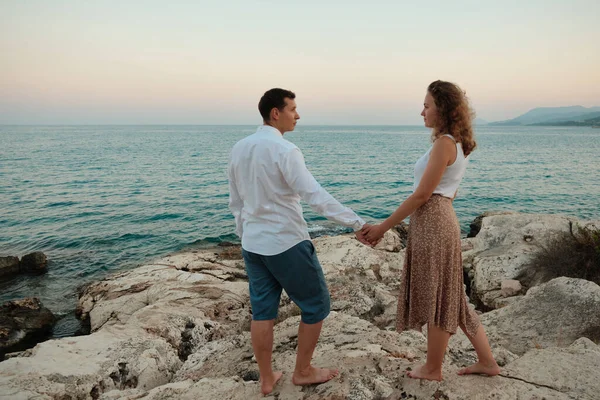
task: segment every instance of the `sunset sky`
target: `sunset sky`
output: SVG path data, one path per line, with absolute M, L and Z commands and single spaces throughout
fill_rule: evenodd
M 436 78 L 459 83 L 470 97 L 479 118 L 491 121 L 513 118 L 537 106 L 600 106 L 600 1 L 412 1 L 216 1 L 30 1 L 0 0 L 0 124 L 257 124 L 261 121 L 256 107 L 261 94 L 272 86 L 295 90 L 302 124 L 421 124 L 420 112 L 427 85 Z

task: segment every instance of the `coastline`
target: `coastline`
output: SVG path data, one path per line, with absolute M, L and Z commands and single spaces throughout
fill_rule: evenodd
M 325 322 L 322 339 L 315 354 L 315 363 L 342 365 L 341 379 L 300 391 L 286 375 L 276 394 L 299 399 L 336 397 L 340 398 L 410 396 L 419 399 L 439 395 L 467 398 L 478 393 L 501 399 L 535 395 L 550 398 L 593 398 L 600 388 L 593 371 L 600 360 L 599 338 L 589 334 L 600 328 L 600 285 L 580 279 L 560 277 L 530 288 L 507 294 L 500 285 L 526 268 L 533 250 L 545 245 L 559 232 L 568 233 L 575 224 L 600 224 L 562 216 L 494 212 L 482 218 L 479 234 L 462 240 L 464 265 L 472 301 L 492 309 L 481 314 L 496 356 L 503 367 L 503 373 L 497 378 L 457 377 L 454 372 L 475 357 L 463 333 L 453 336 L 444 366 L 446 381 L 424 385 L 402 376 L 399 372 L 424 358 L 425 335 L 416 331 L 399 333 L 393 329 L 396 303 L 395 290 L 400 281 L 404 252 L 400 235 L 390 231 L 375 250 L 361 245 L 348 234 L 316 238 L 314 242 L 330 289 L 334 311 Z M 114 274 L 83 288 L 78 307 L 79 315 L 90 320 L 91 335 L 50 340 L 0 363 L 0 392 L 23 396 L 68 396 L 108 399 L 158 399 L 168 395 L 183 398 L 211 399 L 218 398 L 246 399 L 258 397 L 258 382 L 249 339 L 249 306 L 245 273 L 237 245 L 173 253 L 135 269 Z M 275 331 L 274 359 L 277 367 L 287 371 L 293 367 L 295 333 L 299 310 L 287 298 L 283 298 Z M 543 310 L 554 310 L 551 322 Z
M 227 185 L 223 174 L 230 146 L 256 127 L 101 127 L 32 127 L 25 129 L 1 128 L 0 135 L 6 142 L 6 168 L 5 215 L 0 221 L 0 254 L 20 256 L 36 250 L 44 251 L 49 257 L 49 272 L 45 275 L 18 278 L 9 284 L 0 283 L 0 302 L 36 295 L 57 315 L 66 315 L 55 336 L 73 333 L 71 313 L 77 304 L 77 286 L 101 279 L 108 274 L 128 270 L 170 252 L 192 247 L 200 241 L 232 241 L 233 219 L 226 205 Z M 571 215 L 581 218 L 597 216 L 598 178 L 587 171 L 597 158 L 598 129 L 572 128 L 494 128 L 483 126 L 477 128 L 479 145 L 455 203 L 455 208 L 464 235 L 472 218 L 486 209 Z M 428 131 L 422 127 L 341 127 L 300 126 L 288 138 L 301 148 L 316 179 L 335 197 L 370 222 L 385 218 L 411 190 L 414 162 L 428 147 Z M 310 226 L 326 223 L 305 206 L 305 216 Z M 571 155 L 555 151 L 563 146 L 577 153 L 578 163 L 573 163 Z M 369 164 L 359 162 L 362 153 Z M 108 147 L 101 154 L 93 149 Z

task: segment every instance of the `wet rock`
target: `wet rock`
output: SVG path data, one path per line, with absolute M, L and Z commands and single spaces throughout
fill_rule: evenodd
M 48 262 L 46 255 L 42 252 L 35 252 L 22 256 L 20 263 L 20 271 L 26 273 L 43 273 L 47 271 Z
M 38 298 L 26 298 L 19 300 L 11 301 L 0 306 L 0 360 L 2 360 L 5 353 L 12 352 L 25 349 L 46 338 L 51 331 L 53 325 L 56 319 L 50 310 L 44 307 Z
M 18 257 L 10 256 L 5 257 L 0 257 L 0 277 L 4 277 L 19 274 L 19 261 Z

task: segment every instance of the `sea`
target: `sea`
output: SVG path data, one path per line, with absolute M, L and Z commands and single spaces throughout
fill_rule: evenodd
M 81 328 L 74 315 L 78 287 L 116 272 L 130 269 L 174 252 L 217 245 L 222 242 L 240 242 L 234 234 L 234 220 L 228 209 L 228 190 L 226 170 L 230 149 L 237 141 L 254 132 L 258 126 L 0 126 L 0 256 L 20 256 L 35 251 L 43 251 L 49 259 L 49 271 L 41 276 L 21 275 L 0 281 L 0 303 L 33 295 L 60 318 L 52 335 L 58 337 L 74 335 Z M 454 205 L 464 236 L 468 231 L 470 222 L 484 211 L 510 211 L 545 214 L 561 214 L 584 219 L 600 219 L 600 129 L 581 127 L 483 126 L 476 127 L 477 149 L 472 153 L 467 171 Z M 283 136 L 302 150 L 308 168 L 326 190 L 369 222 L 383 221 L 412 191 L 414 163 L 431 145 L 429 129 L 419 126 L 299 126 Z M 312 236 L 341 234 L 350 231 L 320 216 L 304 205 L 305 216 Z

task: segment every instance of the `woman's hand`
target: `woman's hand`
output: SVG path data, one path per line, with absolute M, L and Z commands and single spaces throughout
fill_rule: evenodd
M 361 232 L 364 238 L 373 246 L 374 246 L 380 241 L 384 234 L 386 230 L 380 225 L 370 225 L 362 228 Z

